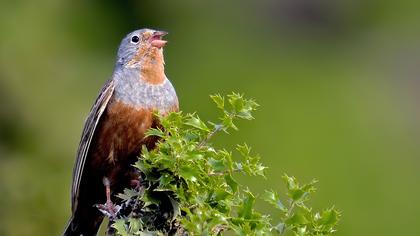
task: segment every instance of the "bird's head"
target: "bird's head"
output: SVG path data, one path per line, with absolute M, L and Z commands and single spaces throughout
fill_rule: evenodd
M 130 68 L 135 68 L 140 67 L 145 64 L 157 64 L 159 67 L 159 64 L 164 64 L 163 57 L 163 48 L 167 42 L 161 38 L 166 35 L 168 32 L 149 29 L 139 29 L 141 30 L 136 30 L 128 34 L 122 41 L 119 47 L 118 52 L 117 61 L 117 65 Z

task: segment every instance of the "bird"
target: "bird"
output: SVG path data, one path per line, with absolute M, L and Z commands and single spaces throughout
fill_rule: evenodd
M 158 113 L 163 116 L 179 110 L 179 103 L 175 89 L 165 74 L 163 48 L 168 42 L 162 38 L 168 33 L 160 30 L 146 29 L 140 29 L 127 34 L 122 40 L 118 49 L 116 61 L 112 76 L 104 85 L 91 109 L 85 122 L 74 165 L 71 192 L 71 216 L 64 231 L 63 236 L 81 235 L 85 236 L 96 235 L 105 215 L 95 205 L 112 215 L 117 211 L 115 203 L 119 200 L 114 196 L 130 186 L 132 180 L 138 178 L 139 173 L 135 171 L 133 165 L 139 156 L 143 146 L 149 149 L 153 149 L 157 141 L 156 137 L 148 137 L 144 134 L 148 129 L 159 127 L 159 121 L 155 113 Z

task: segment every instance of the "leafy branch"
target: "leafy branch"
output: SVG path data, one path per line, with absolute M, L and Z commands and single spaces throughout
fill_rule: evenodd
M 310 196 L 315 190 L 315 181 L 300 186 L 294 177 L 282 176 L 287 188 L 288 204 L 283 204 L 277 192 L 268 189 L 260 198 L 235 179 L 238 174 L 265 177 L 266 168 L 260 161 L 260 157 L 252 153 L 251 149 L 247 144 L 237 145 L 234 151 L 216 148 L 209 142 L 221 131 L 228 133 L 232 130 L 238 130 L 234 122 L 239 119 L 253 120 L 252 114 L 259 106 L 253 99 L 246 99 L 241 95 L 234 93 L 225 97 L 218 95 L 210 96 L 222 114 L 217 122 L 203 122 L 197 114 L 184 114 L 180 112 L 173 112 L 164 117 L 159 116 L 161 127 L 150 129 L 146 136 L 157 136 L 160 140 L 154 150 L 147 150 L 144 146 L 141 156 L 134 166 L 141 174 L 139 181 L 141 187 L 134 189 L 126 189 L 119 197 L 123 200 L 116 218 L 112 219 L 111 230 L 118 235 L 220 235 L 226 232 L 232 232 L 238 235 L 286 235 L 287 231 L 295 235 L 328 235 L 335 232 L 335 227 L 340 217 L 340 213 L 332 207 L 320 212 L 316 212 L 306 205 Z M 272 216 L 258 211 L 253 207 L 258 199 L 262 199 L 276 208 L 279 212 Z

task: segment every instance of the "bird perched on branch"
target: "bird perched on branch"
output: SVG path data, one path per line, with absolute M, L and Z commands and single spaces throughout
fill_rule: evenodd
M 96 235 L 104 216 L 99 210 L 107 213 L 112 216 L 117 210 L 113 202 L 118 201 L 114 195 L 130 185 L 131 180 L 138 178 L 138 175 L 131 166 L 136 160 L 144 144 L 148 148 L 153 148 L 156 141 L 155 137 L 145 137 L 145 133 L 149 128 L 158 126 L 158 122 L 152 113 L 157 112 L 164 115 L 169 112 L 178 110 L 178 101 L 176 93 L 172 85 L 164 73 L 164 65 L 163 48 L 167 42 L 162 39 L 166 32 L 147 29 L 141 29 L 128 34 L 122 41 L 118 50 L 117 60 L 112 77 L 103 87 L 86 120 L 78 150 L 77 157 L 73 172 L 73 178 L 71 195 L 72 207 L 72 215 L 63 235 L 70 236 L 70 235 L 85 236 Z

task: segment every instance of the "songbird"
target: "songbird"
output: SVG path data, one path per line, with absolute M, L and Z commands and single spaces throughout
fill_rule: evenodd
M 122 41 L 119 47 L 116 64 L 111 78 L 102 89 L 86 120 L 77 153 L 77 157 L 73 171 L 73 178 L 71 194 L 72 214 L 63 235 L 68 236 L 74 235 L 85 236 L 96 235 L 104 217 L 95 205 L 103 203 L 100 207 L 112 215 L 116 211 L 114 203 L 119 200 L 115 197 L 116 193 L 122 192 L 124 188 L 129 187 L 132 180 L 138 177 L 132 166 L 139 156 L 143 145 L 150 149 L 154 147 L 157 140 L 152 137 L 145 137 L 145 133 L 149 128 L 158 126 L 159 122 L 154 114 L 155 111 L 163 115 L 179 109 L 178 100 L 174 87 L 165 75 L 164 66 L 163 48 L 168 42 L 162 39 L 166 32 L 148 29 L 141 29 L 129 33 Z

